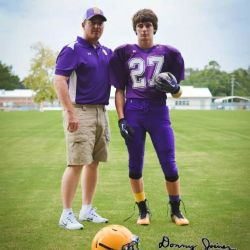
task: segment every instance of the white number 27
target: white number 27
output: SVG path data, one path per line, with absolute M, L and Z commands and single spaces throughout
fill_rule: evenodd
M 145 88 L 148 80 L 148 82 L 149 86 L 153 86 L 154 84 L 153 80 L 155 76 L 156 75 L 160 73 L 164 62 L 164 57 L 162 56 L 151 56 L 149 57 L 148 57 L 146 63 L 142 58 L 138 57 L 132 58 L 128 63 L 130 71 L 130 75 L 133 83 L 133 88 Z M 154 67 L 153 72 L 151 76 L 143 76 L 145 72 L 147 66 Z

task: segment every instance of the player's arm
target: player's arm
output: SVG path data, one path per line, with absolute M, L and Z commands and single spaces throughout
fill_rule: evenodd
M 120 89 L 116 89 L 115 96 L 115 104 L 118 117 L 118 120 L 122 119 L 123 117 L 124 119 L 124 110 L 123 112 L 124 108 L 125 102 L 124 90 Z
M 60 75 L 55 75 L 54 84 L 55 89 L 59 100 L 61 104 L 66 112 L 68 117 L 68 130 L 71 132 L 73 132 L 77 130 L 79 125 L 78 119 L 76 118 L 74 108 L 70 99 L 68 88 L 67 81 L 69 77 L 64 76 Z
M 124 90 L 122 89 L 116 89 L 115 96 L 115 104 L 118 117 L 118 125 L 122 136 L 125 140 L 127 142 L 133 139 L 134 129 L 129 125 L 127 121 L 124 117 L 124 111 L 125 99 Z
M 175 53 L 173 65 L 175 65 L 175 67 L 172 67 L 172 74 L 176 77 L 176 81 L 177 81 L 179 88 L 180 86 L 179 90 L 174 93 L 171 93 L 171 94 L 174 98 L 178 98 L 181 97 L 182 93 L 182 89 L 180 85 L 181 81 L 184 80 L 185 65 L 184 60 L 180 52 L 178 51 L 175 52 Z

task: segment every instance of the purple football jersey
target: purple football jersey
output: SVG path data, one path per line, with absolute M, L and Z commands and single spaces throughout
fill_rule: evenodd
M 117 88 L 126 90 L 126 98 L 135 98 L 158 99 L 166 99 L 166 94 L 156 90 L 154 87 L 154 82 L 153 80 L 156 75 L 162 72 L 171 72 L 176 78 L 179 84 L 184 78 L 184 61 L 180 52 L 176 49 L 170 46 L 164 45 L 156 45 L 146 50 L 142 49 L 138 45 L 126 44 L 115 49 L 110 61 L 110 80 L 112 85 Z
M 78 36 L 76 41 L 64 47 L 59 54 L 57 58 L 56 65 L 55 74 L 69 77 L 68 83 L 69 91 L 70 96 L 72 103 L 81 104 L 100 104 L 107 105 L 109 101 L 110 90 L 109 75 L 109 62 L 112 52 L 111 50 L 103 46 L 98 43 L 95 48 L 85 40 Z

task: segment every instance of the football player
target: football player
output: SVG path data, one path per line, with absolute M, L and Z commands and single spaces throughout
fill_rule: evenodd
M 158 19 L 155 13 L 149 9 L 142 9 L 135 13 L 132 19 L 134 32 L 137 36 L 138 44 L 127 44 L 116 48 L 110 62 L 111 64 L 111 83 L 116 88 L 115 99 L 116 108 L 118 116 L 118 123 L 121 134 L 125 140 L 128 151 L 129 159 L 129 177 L 132 190 L 135 200 L 139 210 L 139 217 L 136 224 L 145 225 L 150 224 L 150 212 L 146 197 L 144 190 L 143 174 L 144 152 L 146 133 L 150 135 L 151 139 L 159 160 L 165 179 L 167 195 L 167 199 L 171 207 L 171 220 L 178 225 L 188 225 L 189 222 L 180 211 L 180 184 L 177 165 L 175 159 L 175 147 L 174 134 L 171 125 L 168 106 L 166 104 L 166 92 L 170 92 L 176 98 L 181 96 L 180 81 L 184 79 L 184 61 L 180 52 L 171 46 L 158 44 L 154 44 L 154 35 L 157 31 L 158 27 Z M 166 77 L 158 77 L 161 72 L 168 72 Z M 167 88 L 162 88 L 162 86 L 167 86 Z

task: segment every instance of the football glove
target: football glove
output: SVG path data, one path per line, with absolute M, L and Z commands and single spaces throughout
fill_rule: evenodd
M 122 136 L 125 140 L 127 142 L 132 140 L 134 132 L 134 129 L 128 124 L 126 119 L 122 118 L 118 121 L 119 128 L 120 130 L 120 132 Z
M 179 92 L 180 88 L 179 84 L 178 84 L 176 79 L 174 75 L 168 72 L 163 72 L 159 74 L 154 78 L 155 88 L 160 91 L 166 93 L 176 94 Z

